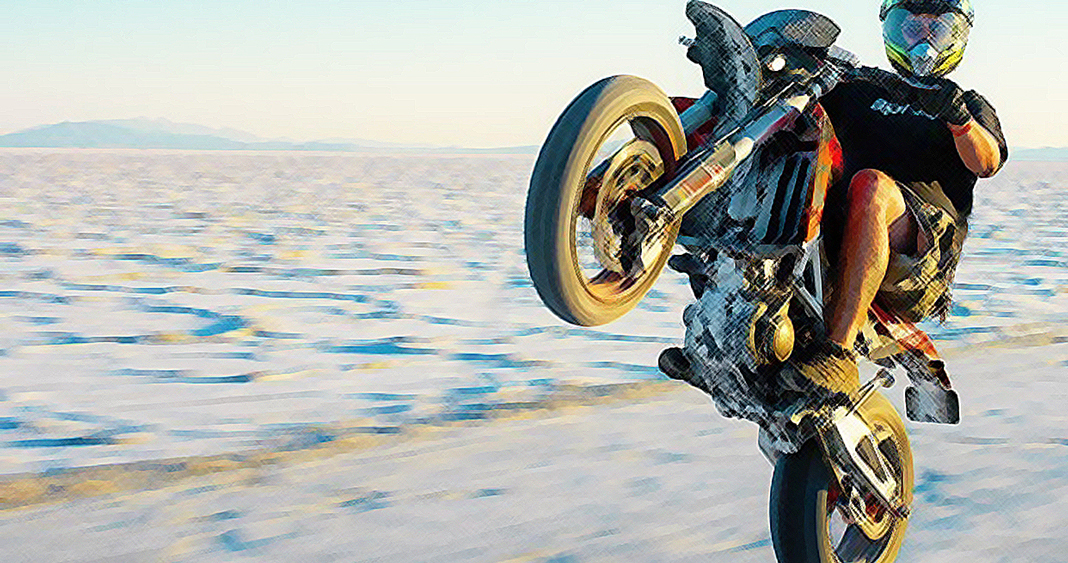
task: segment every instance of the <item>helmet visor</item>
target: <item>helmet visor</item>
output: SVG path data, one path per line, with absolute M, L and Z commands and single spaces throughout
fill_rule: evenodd
M 937 51 L 941 52 L 955 48 L 966 42 L 970 27 L 965 16 L 956 12 L 946 12 L 939 14 L 913 13 L 901 6 L 889 11 L 883 26 L 884 41 L 890 46 L 903 53 L 908 52 L 921 43 L 927 43 Z

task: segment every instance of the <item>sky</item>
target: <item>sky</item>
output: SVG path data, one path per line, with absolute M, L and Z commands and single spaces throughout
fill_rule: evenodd
M 671 95 L 700 95 L 703 89 L 698 66 L 688 61 L 676 38 L 694 33 L 684 14 L 685 1 L 585 0 L 308 0 L 284 2 L 265 0 L 0 0 L 0 68 L 7 70 L 0 84 L 0 134 L 55 122 L 144 117 L 241 129 L 263 137 L 299 140 L 353 138 L 410 144 L 491 147 L 539 144 L 568 102 L 591 82 L 615 74 L 633 74 L 652 80 Z M 1068 146 L 1068 80 L 1064 76 L 1068 3 L 1061 0 L 974 0 L 978 14 L 964 62 L 951 78 L 984 94 L 997 109 L 1010 145 L 1017 147 Z M 744 24 L 763 13 L 782 8 L 804 8 L 827 14 L 844 29 L 837 44 L 857 53 L 865 64 L 890 68 L 883 53 L 876 0 L 720 0 L 716 3 Z

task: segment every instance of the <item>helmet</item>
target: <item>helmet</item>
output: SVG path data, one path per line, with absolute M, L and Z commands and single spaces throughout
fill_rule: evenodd
M 970 0 L 884 0 L 880 12 L 880 18 L 883 23 L 883 37 L 887 55 L 894 68 L 903 75 L 923 78 L 944 76 L 956 68 L 962 59 L 974 17 L 974 11 Z

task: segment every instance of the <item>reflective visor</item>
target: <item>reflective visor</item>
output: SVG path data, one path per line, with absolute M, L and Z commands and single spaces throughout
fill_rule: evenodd
M 965 17 L 957 12 L 947 12 L 940 14 L 915 14 L 903 8 L 898 7 L 890 10 L 883 25 L 884 40 L 901 52 L 908 52 L 921 43 L 928 43 L 937 51 L 941 52 L 962 44 L 966 41 L 970 27 Z

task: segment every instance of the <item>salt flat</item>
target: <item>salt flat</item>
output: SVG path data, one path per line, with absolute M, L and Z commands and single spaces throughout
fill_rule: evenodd
M 655 380 L 656 353 L 682 339 L 681 310 L 690 298 L 684 277 L 668 272 L 639 309 L 617 323 L 593 329 L 564 326 L 541 306 L 529 282 L 522 253 L 522 210 L 532 159 L 528 157 L 366 157 L 342 154 L 0 150 L 0 475 L 31 477 L 87 466 L 307 447 L 351 434 L 403 432 L 412 427 L 479 423 L 504 405 L 545 400 L 567 383 L 580 386 Z M 281 532 L 241 527 L 241 517 L 194 535 L 184 520 L 157 519 L 177 497 L 197 488 L 187 480 L 166 485 L 171 488 L 10 512 L 2 524 L 4 538 L 37 539 L 42 517 L 65 529 L 81 529 L 89 542 L 136 530 L 174 549 L 174 560 L 226 559 L 256 549 L 286 560 L 309 546 L 345 535 L 347 544 L 333 555 L 369 554 L 377 538 L 418 536 L 429 528 L 457 537 L 438 560 L 496 560 L 515 556 L 562 560 L 628 559 L 625 545 L 637 545 L 643 560 L 686 560 L 686 553 L 721 553 L 719 560 L 767 560 L 765 496 L 770 467 L 756 453 L 753 426 L 719 419 L 713 408 L 687 395 L 627 406 L 625 402 L 535 423 L 491 422 L 459 433 L 436 446 L 413 446 L 395 456 L 410 456 L 429 472 L 442 461 L 418 447 L 451 453 L 454 472 L 487 462 L 501 476 L 452 483 L 459 513 L 442 504 L 430 510 L 436 520 L 410 529 L 397 522 L 410 500 L 434 493 L 435 478 L 397 462 L 392 453 L 346 453 L 314 464 L 280 465 L 267 471 L 295 500 L 275 500 L 279 489 L 252 483 L 193 494 L 190 523 L 245 502 L 250 521 L 271 521 Z M 964 403 L 965 423 L 952 429 L 914 425 L 920 505 L 902 560 L 925 561 L 932 550 L 949 561 L 966 536 L 984 561 L 1009 557 L 998 546 L 1020 543 L 1023 557 L 1064 553 L 1054 531 L 1068 522 L 1054 507 L 1064 497 L 1064 319 L 1068 318 L 1068 164 L 1010 163 L 1000 175 L 978 187 L 971 232 L 954 290 L 958 302 L 945 326 L 927 326 L 949 358 Z M 607 446 L 610 432 L 634 432 L 624 451 L 666 450 L 686 455 L 661 465 L 674 472 L 668 485 L 620 504 L 599 504 L 642 478 L 643 469 L 605 453 L 595 465 L 586 453 Z M 554 500 L 529 515 L 542 524 L 502 528 L 471 524 L 489 503 L 499 520 L 540 494 Z M 686 548 L 665 548 L 655 532 L 685 512 L 693 527 L 708 530 Z M 642 531 L 640 517 L 595 541 L 593 535 L 615 509 L 647 511 L 651 523 Z M 547 494 L 562 483 L 530 474 L 546 456 L 559 475 L 605 475 Z M 431 533 L 407 550 L 379 551 L 387 560 L 426 560 Z M 116 556 L 107 545 L 96 551 L 57 552 L 55 560 Z M 78 514 L 96 514 L 101 530 L 74 526 Z M 346 507 L 315 496 L 342 489 Z M 492 529 L 502 547 L 489 548 L 481 532 Z M 468 499 L 482 489 L 523 491 Z M 706 494 L 682 505 L 688 490 Z M 483 451 L 475 435 L 495 445 Z M 570 437 L 587 445 L 564 448 Z
M 540 397 L 558 383 L 615 382 L 659 377 L 653 365 L 659 347 L 681 339 L 680 311 L 685 302 L 684 279 L 669 279 L 647 301 L 638 322 L 598 331 L 561 326 L 541 305 L 531 287 L 522 254 L 521 216 L 531 158 L 400 158 L 272 153 L 60 152 L 18 150 L 0 152 L 0 255 L 3 290 L 0 294 L 0 420 L 6 425 L 0 443 L 0 473 L 18 473 L 254 448 L 317 423 L 345 421 L 351 425 L 396 426 L 445 417 L 475 417 L 503 397 Z
M 4 561 L 231 561 L 248 559 L 278 561 L 528 561 L 551 562 L 622 561 L 774 561 L 767 529 L 767 495 L 772 467 L 757 453 L 755 426 L 719 418 L 703 394 L 680 385 L 677 391 L 655 397 L 598 406 L 569 408 L 531 418 L 449 429 L 422 439 L 404 440 L 375 449 L 309 458 L 301 462 L 248 467 L 173 483 L 148 491 L 109 495 L 5 512 L 0 517 Z M 1064 503 L 1068 501 L 1068 458 L 1063 367 L 1036 358 L 1033 349 L 992 349 L 973 355 L 978 367 L 960 388 L 967 401 L 960 427 L 909 424 L 917 467 L 916 498 L 908 536 L 898 561 L 1060 561 L 1066 549 Z M 889 395 L 900 404 L 899 389 Z

